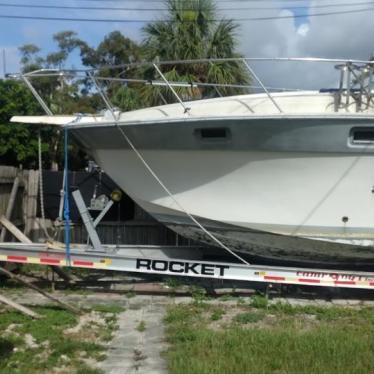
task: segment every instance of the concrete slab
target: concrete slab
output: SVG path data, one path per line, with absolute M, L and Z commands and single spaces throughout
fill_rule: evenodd
M 118 320 L 119 328 L 109 346 L 107 352 L 107 359 L 98 365 L 104 372 L 109 374 L 146 373 L 162 374 L 167 373 L 167 364 L 161 355 L 167 348 L 164 337 L 164 332 L 163 319 L 165 315 L 166 306 L 166 302 L 161 303 L 159 298 L 155 299 L 149 296 L 146 298 L 137 298 L 128 303 L 129 309 L 119 315 Z M 144 330 L 138 327 L 144 321 Z

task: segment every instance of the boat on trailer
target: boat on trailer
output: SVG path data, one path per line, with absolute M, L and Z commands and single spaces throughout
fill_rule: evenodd
M 359 266 L 373 267 L 374 261 L 374 108 L 372 88 L 374 61 L 328 61 L 339 63 L 340 77 L 338 88 L 325 90 L 272 92 L 264 86 L 250 66 L 251 59 L 243 59 L 264 92 L 183 102 L 173 87 L 181 83 L 167 81 L 156 65 L 163 82 L 176 96 L 177 103 L 120 113 L 112 105 L 94 75 L 90 75 L 108 110 L 98 115 L 55 116 L 46 109 L 47 115 L 38 117 L 14 116 L 12 122 L 53 124 L 66 128 L 78 142 L 128 195 L 140 206 L 163 224 L 185 237 L 214 246 L 221 246 L 246 259 L 313 266 L 352 268 Z M 43 76 L 44 71 L 21 76 L 30 87 L 32 77 Z M 42 105 L 41 98 L 32 90 Z

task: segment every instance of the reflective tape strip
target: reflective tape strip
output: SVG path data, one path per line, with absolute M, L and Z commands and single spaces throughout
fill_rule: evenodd
M 61 261 L 60 259 L 46 258 L 40 258 L 40 263 L 42 264 L 57 265 L 61 265 Z
M 355 285 L 358 283 L 354 281 L 335 281 L 333 282 L 337 285 Z
M 264 276 L 265 281 L 266 280 L 279 281 L 285 281 L 286 279 L 285 277 L 273 276 Z
M 0 255 L 0 261 L 5 261 L 21 263 L 30 263 L 42 265 L 51 265 L 64 266 L 68 266 L 67 260 L 61 259 L 48 257 L 44 257 L 38 258 L 39 257 L 16 256 L 12 255 L 8 256 L 4 256 Z M 88 267 L 93 268 L 104 269 L 108 267 L 112 262 L 112 260 L 108 260 L 104 259 L 96 263 L 92 261 L 76 260 L 72 261 L 71 265 L 78 267 Z
M 325 280 L 319 279 L 297 278 L 287 277 L 275 276 L 263 275 L 264 280 L 268 281 L 281 282 L 288 282 L 292 284 L 298 283 L 305 284 L 318 284 L 328 286 L 335 286 L 333 285 L 342 286 L 365 286 L 374 287 L 374 282 L 366 281 L 353 281 Z
M 11 255 L 13 256 L 7 256 L 8 261 L 15 262 L 19 262 L 23 263 L 27 262 L 27 257 L 25 256 L 17 256 Z
M 73 265 L 78 266 L 93 267 L 94 265 L 94 263 L 93 262 L 78 260 L 74 261 L 73 260 Z

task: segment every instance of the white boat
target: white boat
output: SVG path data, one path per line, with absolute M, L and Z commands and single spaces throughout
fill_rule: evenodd
M 179 103 L 121 113 L 111 109 L 97 116 L 71 116 L 13 117 L 12 122 L 56 124 L 67 127 L 80 144 L 128 195 L 138 204 L 158 220 L 179 234 L 197 241 L 228 248 L 246 258 L 332 266 L 374 265 L 374 108 L 371 86 L 374 65 L 367 61 L 355 67 L 350 61 L 342 69 L 341 85 L 337 90 L 260 93 Z M 351 73 L 356 81 L 342 84 Z

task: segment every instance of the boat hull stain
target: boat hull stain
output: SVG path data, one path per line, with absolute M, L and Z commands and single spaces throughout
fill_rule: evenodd
M 200 223 L 216 238 L 227 247 L 241 256 L 245 259 L 250 261 L 254 260 L 261 263 L 276 263 L 286 265 L 294 264 L 315 267 L 322 267 L 326 266 L 346 269 L 362 267 L 374 269 L 374 247 L 370 246 L 354 245 L 335 242 L 288 236 L 250 229 L 197 218 Z M 197 225 L 176 223 L 172 221 L 166 221 L 159 217 L 155 217 L 172 230 L 184 237 L 216 247 L 220 245 L 202 231 Z M 222 253 L 227 252 L 222 248 Z

